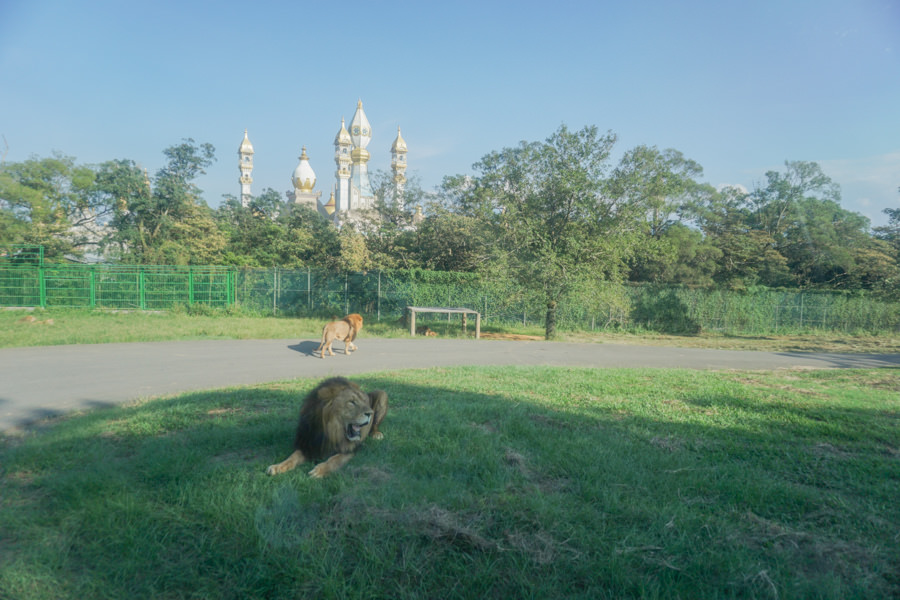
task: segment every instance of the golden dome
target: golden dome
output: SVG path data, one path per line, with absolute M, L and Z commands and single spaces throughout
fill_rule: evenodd
M 254 150 L 252 145 L 249 140 L 248 135 L 248 131 L 249 130 L 245 129 L 244 137 L 239 149 L 239 154 L 254 154 Z
M 346 127 L 344 118 L 342 118 L 341 127 L 335 139 L 335 144 L 348 145 L 352 143 L 351 137 Z
M 401 152 L 407 152 L 407 146 L 405 141 L 402 137 L 400 128 L 398 125 L 398 131 L 396 139 L 395 139 L 391 148 L 391 151 L 396 153 Z

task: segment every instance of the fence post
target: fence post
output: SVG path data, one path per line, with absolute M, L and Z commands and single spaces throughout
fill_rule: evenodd
M 139 268 L 138 277 L 139 299 L 140 310 L 146 310 L 145 289 L 144 274 L 144 270 L 143 266 Z
M 277 316 L 277 302 L 279 282 L 278 272 L 278 268 L 275 266 L 273 274 L 273 316 Z
M 189 306 L 193 306 L 194 302 L 194 286 L 193 267 L 189 265 L 188 274 L 188 292 Z
M 380 321 L 380 315 L 381 293 L 381 272 L 379 269 L 378 274 L 377 286 L 376 307 L 376 320 Z
M 89 304 L 91 309 L 95 308 L 96 302 L 96 294 L 95 287 L 96 283 L 95 272 L 95 266 L 89 267 L 90 281 Z
M 45 268 L 42 263 L 38 266 L 39 284 L 39 301 L 41 309 L 46 308 L 47 299 L 46 296 L 46 273 Z
M 233 269 L 229 268 L 226 272 L 226 304 L 229 306 L 233 306 L 235 303 L 235 273 Z
M 311 272 L 309 267 L 307 267 L 307 286 L 308 306 L 308 310 L 312 312 L 312 305 L 311 282 Z
M 349 272 L 345 272 L 344 300 L 345 304 L 345 309 L 344 314 L 349 314 Z
M 804 308 L 803 299 L 803 294 L 801 291 L 800 296 L 800 309 L 799 324 L 801 330 L 803 326 L 803 312 Z

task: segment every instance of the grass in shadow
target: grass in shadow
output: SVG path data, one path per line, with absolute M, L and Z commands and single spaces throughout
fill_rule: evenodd
M 391 395 L 382 441 L 369 440 L 346 468 L 326 480 L 310 480 L 302 468 L 274 478 L 263 474 L 266 466 L 288 455 L 300 398 L 316 381 L 302 380 L 184 395 L 62 419 L 22 438 L 5 438 L 0 452 L 0 598 L 312 598 L 631 597 L 884 598 L 900 594 L 896 460 L 900 451 L 900 375 L 891 370 L 740 373 L 542 368 L 454 368 L 382 373 L 354 378 L 366 389 L 383 388 Z

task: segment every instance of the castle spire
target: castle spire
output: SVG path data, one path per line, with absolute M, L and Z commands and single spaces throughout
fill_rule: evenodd
M 350 205 L 351 152 L 353 143 L 350 134 L 347 130 L 344 119 L 342 116 L 340 129 L 335 138 L 334 145 L 335 149 L 336 179 L 336 188 L 333 195 L 332 211 L 328 214 L 330 215 L 335 211 L 349 210 Z
M 350 210 L 368 209 L 374 205 L 374 197 L 369 180 L 367 163 L 370 157 L 366 147 L 371 140 L 372 134 L 371 127 L 363 109 L 362 103 L 360 98 L 350 126 L 350 135 L 353 146 L 351 153 L 350 178 L 350 195 L 349 202 L 346 208 Z M 341 209 L 345 208 L 342 202 Z
M 252 197 L 251 190 L 254 149 L 248 138 L 248 130 L 245 129 L 244 137 L 238 151 L 239 159 L 239 168 L 241 175 L 239 181 L 241 188 L 241 194 L 240 198 L 242 206 L 247 207 Z
M 407 152 L 407 145 L 401 134 L 401 128 L 398 126 L 397 136 L 391 147 L 391 165 L 395 187 L 395 196 L 394 200 L 396 205 L 401 208 L 403 203 L 403 193 L 406 181 L 405 173 L 407 166 L 407 162 L 406 158 Z

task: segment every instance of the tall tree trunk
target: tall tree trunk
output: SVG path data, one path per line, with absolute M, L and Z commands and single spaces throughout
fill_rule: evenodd
M 547 302 L 547 309 L 545 321 L 545 339 L 550 340 L 556 338 L 557 310 L 557 303 L 554 299 Z

